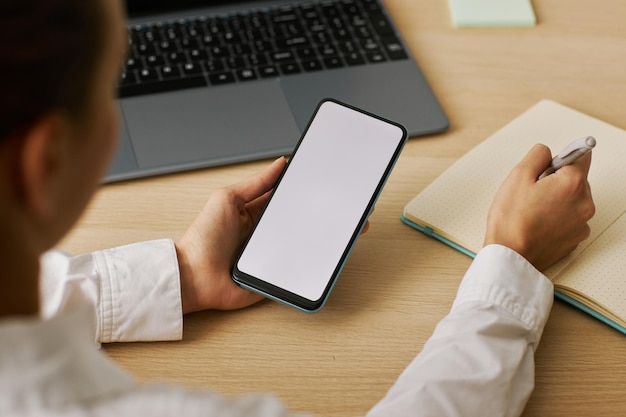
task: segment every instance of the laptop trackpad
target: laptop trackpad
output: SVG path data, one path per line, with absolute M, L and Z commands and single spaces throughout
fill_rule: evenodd
M 126 124 L 140 168 L 149 168 L 174 164 L 209 166 L 232 162 L 236 162 L 291 153 L 301 135 L 277 80 L 268 80 L 242 85 L 231 85 L 125 99 L 122 104 Z

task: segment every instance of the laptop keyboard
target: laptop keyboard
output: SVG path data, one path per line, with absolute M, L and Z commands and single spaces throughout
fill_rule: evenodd
M 391 60 L 407 60 L 408 56 L 391 23 L 376 0 L 325 0 L 321 2 L 253 10 L 231 14 L 198 17 L 129 27 L 130 50 L 118 89 L 119 98 L 197 87 L 243 82 L 306 72 L 329 70 L 342 67 L 375 64 Z

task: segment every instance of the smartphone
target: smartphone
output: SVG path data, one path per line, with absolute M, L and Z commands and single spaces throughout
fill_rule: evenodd
M 325 99 L 319 104 L 276 185 L 261 215 L 233 265 L 232 278 L 239 285 L 306 312 L 316 312 L 323 306 L 367 220 L 384 185 L 407 139 L 407 132 L 403 126 L 354 107 L 331 99 Z

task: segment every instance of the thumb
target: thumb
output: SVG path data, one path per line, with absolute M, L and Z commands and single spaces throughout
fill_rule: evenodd
M 284 157 L 280 157 L 267 167 L 248 178 L 232 186 L 236 193 L 242 198 L 245 203 L 252 201 L 261 196 L 273 188 L 284 169 L 286 165 L 286 160 Z

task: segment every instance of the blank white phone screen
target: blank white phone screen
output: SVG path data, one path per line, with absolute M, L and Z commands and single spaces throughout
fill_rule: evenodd
M 293 156 L 286 171 L 238 261 L 237 267 L 240 271 L 312 301 L 320 299 L 340 262 L 367 209 L 392 162 L 393 157 L 404 138 L 402 128 L 327 100 L 320 106 L 314 119 Z

